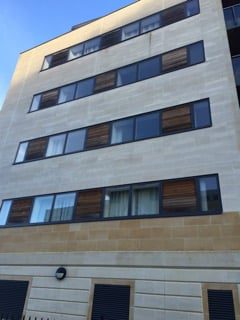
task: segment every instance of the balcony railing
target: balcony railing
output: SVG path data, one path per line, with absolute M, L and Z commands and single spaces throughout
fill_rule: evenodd
M 240 4 L 238 4 L 233 6 L 225 8 L 224 11 L 224 15 L 227 29 L 229 30 L 238 27 L 240 27 Z

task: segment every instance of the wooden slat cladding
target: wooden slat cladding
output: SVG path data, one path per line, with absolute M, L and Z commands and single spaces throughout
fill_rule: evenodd
M 196 212 L 197 204 L 197 199 L 195 181 L 194 179 L 185 179 L 187 180 L 173 181 L 169 181 L 163 182 L 163 206 L 164 212 L 169 213 L 185 212 L 187 213 Z
M 175 132 L 181 130 L 191 129 L 192 127 L 191 112 L 191 106 L 189 105 L 182 105 L 184 106 L 176 107 L 172 108 L 162 112 L 162 132 L 165 133 L 170 133 Z
M 33 160 L 38 159 L 44 158 L 48 140 L 48 138 L 46 137 L 38 139 L 34 140 L 33 140 L 29 142 L 26 154 L 25 161 Z
M 52 55 L 52 58 L 50 66 L 52 67 L 62 64 L 66 62 L 68 58 L 68 54 L 69 50 L 67 49 Z
M 112 71 L 96 76 L 95 83 L 95 87 L 94 91 L 97 92 L 99 92 L 111 89 L 111 88 L 115 87 L 116 73 L 116 71 Z
M 54 90 L 49 91 L 42 94 L 41 99 L 41 101 L 39 107 L 41 109 L 47 108 L 56 105 L 58 102 L 58 89 L 54 89 Z
M 107 124 L 102 124 L 92 127 L 91 127 L 88 129 L 87 138 L 86 148 L 89 149 L 93 149 L 99 147 L 108 145 L 109 141 L 109 131 L 110 131 L 108 122 Z
M 99 218 L 102 210 L 102 189 L 94 189 L 92 190 L 79 192 L 77 201 L 76 216 L 76 220 L 92 219 Z
M 187 66 L 188 61 L 187 52 L 187 48 L 185 47 L 170 52 L 162 55 L 162 70 L 165 72 L 173 69 L 182 67 L 186 65 Z
M 168 25 L 174 23 L 183 19 L 186 17 L 186 7 L 185 3 L 183 3 L 181 4 L 163 11 L 161 14 L 162 24 L 164 25 Z
M 120 42 L 121 40 L 121 30 L 119 29 L 108 33 L 102 36 L 101 41 L 101 48 L 106 48 L 110 46 L 112 46 Z
M 17 224 L 28 223 L 29 217 L 31 211 L 32 203 L 33 199 L 31 198 L 24 198 L 26 199 L 22 199 L 14 200 L 12 206 L 8 221 L 9 224 Z

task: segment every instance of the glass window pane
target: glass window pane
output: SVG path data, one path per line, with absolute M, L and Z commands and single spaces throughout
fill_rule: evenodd
M 113 122 L 112 127 L 112 131 L 111 144 L 117 143 L 121 143 L 134 140 L 133 139 L 133 134 L 134 120 L 133 118 L 129 118 L 131 119 L 117 121 Z
M 240 4 L 239 4 L 235 6 L 234 7 L 234 12 L 236 25 L 239 26 L 240 24 Z
M 160 119 L 159 112 L 149 114 L 136 117 L 136 133 L 135 135 L 136 139 L 140 139 L 154 137 L 159 135 L 160 133 Z
M 75 59 L 77 58 L 81 56 L 82 56 L 83 52 L 83 44 L 79 44 L 79 45 L 73 47 L 69 49 L 68 61 L 69 60 Z
M 142 80 L 156 76 L 160 74 L 160 58 L 158 57 L 150 59 L 149 59 L 139 63 L 139 70 L 138 79 L 141 80 Z
M 51 211 L 53 200 L 53 196 L 41 196 L 35 198 L 32 212 L 31 216 L 30 223 L 37 223 L 48 222 L 50 218 Z
M 237 86 L 240 86 L 240 55 L 239 57 L 233 58 L 233 67 L 234 71 L 235 79 Z
M 210 114 L 209 100 L 205 100 L 203 101 L 196 102 L 195 101 L 193 110 L 194 114 L 194 127 L 196 128 L 200 128 L 204 127 L 209 126 L 211 125 Z
M 101 37 L 99 37 L 88 41 L 85 43 L 84 52 L 85 55 L 95 51 L 99 50 L 100 46 L 100 43 Z
M 84 146 L 85 138 L 86 134 L 86 130 L 84 129 L 80 130 L 79 130 L 71 132 L 68 134 L 66 146 L 65 153 L 75 152 L 83 150 Z
M 52 56 L 49 56 L 45 57 L 43 65 L 42 70 L 48 69 L 50 67 L 52 59 Z
M 157 184 L 151 184 L 147 185 L 143 185 L 135 186 L 133 188 L 132 209 L 132 215 L 150 215 L 159 214 L 159 185 Z
M 204 61 L 204 51 L 203 42 L 199 42 L 189 46 L 189 50 L 190 58 L 189 56 L 190 61 L 190 65 L 196 64 Z
M 106 191 L 104 205 L 104 217 L 121 217 L 126 216 L 128 215 L 129 199 L 129 188 L 127 187 L 120 187 L 118 188 L 107 189 Z
M 76 193 L 69 193 L 65 194 L 57 195 L 55 201 L 52 216 L 51 221 L 60 221 L 71 220 L 72 218 L 74 208 Z
M 227 29 L 231 29 L 235 27 L 235 23 L 233 11 L 232 7 L 224 9 L 224 13 L 225 21 L 227 28 Z
M 190 16 L 196 15 L 195 14 L 199 13 L 199 0 L 188 0 L 186 4 L 187 8 L 187 14 L 188 18 Z
M 122 41 L 136 36 L 139 34 L 139 22 L 135 22 L 137 23 L 133 23 L 127 26 L 122 28 Z
M 117 71 L 117 86 L 121 86 L 129 84 L 137 81 L 137 64 L 133 65 L 128 67 L 122 68 Z
M 202 211 L 206 212 L 208 211 L 212 211 L 216 212 L 221 210 L 221 206 L 220 193 L 218 185 L 218 181 L 216 176 L 208 176 L 210 177 L 205 177 L 199 178 L 201 199 L 201 205 Z
M 6 223 L 10 209 L 12 202 L 13 201 L 9 200 L 7 201 L 3 201 L 2 204 L 0 212 L 0 224 L 1 226 L 6 224 Z
M 141 33 L 144 33 L 155 29 L 160 27 L 160 14 L 156 14 L 142 20 L 141 23 Z
M 58 155 L 63 153 L 64 144 L 65 142 L 66 134 L 61 134 L 59 135 L 53 136 L 49 138 L 49 141 L 46 155 L 47 157 L 55 155 Z
M 40 93 L 39 95 L 35 95 L 33 98 L 31 106 L 30 111 L 33 111 L 38 110 L 40 103 L 41 97 Z
M 28 146 L 28 142 L 23 142 L 25 143 L 21 143 L 19 147 L 17 156 L 15 162 L 16 163 L 18 163 L 24 161 L 26 151 Z
M 58 101 L 58 103 L 62 103 L 73 100 L 74 99 L 74 95 L 76 86 L 76 84 L 71 84 L 73 85 L 70 85 L 63 87 L 60 89 L 60 93 Z
M 94 80 L 94 78 L 89 78 L 91 79 L 84 80 L 79 82 L 77 86 L 76 97 L 76 99 L 91 95 L 93 94 Z

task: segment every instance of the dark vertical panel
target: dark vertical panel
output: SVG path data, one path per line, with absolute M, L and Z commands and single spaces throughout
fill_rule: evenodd
M 103 91 L 108 90 L 115 87 L 116 77 L 116 72 L 115 70 L 113 71 L 107 72 L 103 74 L 96 76 L 95 88 L 94 89 L 95 92 L 99 92 Z
M 163 72 L 167 71 L 171 71 L 172 69 L 176 69 L 182 67 L 187 66 L 188 61 L 187 56 L 187 47 L 185 47 L 167 53 L 162 55 L 162 68 Z
M 76 213 L 75 218 L 78 220 L 91 219 L 95 219 L 99 218 L 102 210 L 102 189 L 94 189 L 90 190 L 84 191 L 79 192 L 77 200 Z
M 121 29 L 119 29 L 108 33 L 102 36 L 101 41 L 101 48 L 106 48 L 114 45 L 120 42 L 121 40 Z
M 28 223 L 29 217 L 31 210 L 33 198 L 25 198 L 23 199 L 19 199 L 13 200 L 12 206 L 11 209 L 8 220 L 9 225 L 10 224 L 19 224 Z
M 27 150 L 26 152 L 25 161 L 33 160 L 38 159 L 44 158 L 48 140 L 47 136 L 43 138 L 38 139 L 30 141 L 29 141 Z
M 161 12 L 161 17 L 163 26 L 164 25 L 168 25 L 172 23 L 174 23 L 183 19 L 186 17 L 186 12 L 185 10 L 186 4 L 184 3 L 178 5 L 167 9 Z
M 68 52 L 69 50 L 67 49 L 65 50 L 64 50 L 60 52 L 56 53 L 52 55 L 52 58 L 50 66 L 51 67 L 57 66 L 66 62 L 68 58 Z
M 42 109 L 50 107 L 56 105 L 58 102 L 58 89 L 54 89 L 46 92 L 42 94 L 41 99 L 40 106 L 39 104 L 39 109 Z
M 173 133 L 180 130 L 191 129 L 192 127 L 191 113 L 190 104 L 189 105 L 185 105 L 177 107 L 173 107 L 173 108 L 165 110 L 162 111 L 162 132 L 165 133 Z
M 87 133 L 87 137 L 86 148 L 89 149 L 93 149 L 99 147 L 105 146 L 109 144 L 109 132 L 110 134 L 109 124 L 107 123 L 98 125 L 88 128 Z
M 208 290 L 208 296 L 209 316 L 209 320 L 235 320 L 235 312 L 234 308 L 233 295 L 231 290 Z

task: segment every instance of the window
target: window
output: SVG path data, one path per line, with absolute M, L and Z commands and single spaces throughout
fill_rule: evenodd
M 41 138 L 34 140 L 32 140 L 28 142 L 27 151 L 25 157 L 25 161 L 35 160 L 43 158 L 45 155 L 48 139 L 47 137 L 43 137 L 45 138 Z
M 135 136 L 136 140 L 141 139 L 148 138 L 152 137 L 159 136 L 160 132 L 160 121 L 159 112 L 155 112 L 146 115 L 138 116 L 136 118 L 136 131 Z
M 192 128 L 191 112 L 190 105 L 184 105 L 182 106 L 176 107 L 165 110 L 162 111 L 162 132 L 165 134 L 169 133 L 173 133 L 179 131 L 190 129 Z
M 136 64 L 123 68 L 119 69 L 117 72 L 117 86 L 121 86 L 129 84 L 137 81 L 137 64 Z
M 94 80 L 94 78 L 92 78 L 85 80 L 81 81 L 77 84 L 76 99 L 82 98 L 83 97 L 88 96 L 93 94 Z
M 187 48 L 185 47 L 170 52 L 162 55 L 162 69 L 164 72 L 169 71 L 186 66 L 188 62 L 187 55 Z
M 69 49 L 69 51 L 68 60 L 72 60 L 80 57 L 83 55 L 83 46 L 84 48 L 83 44 L 79 44 L 79 45 L 73 47 Z
M 115 87 L 115 85 L 116 71 L 112 71 L 96 76 L 95 82 L 95 86 L 94 90 L 95 92 L 99 92 L 111 89 Z
M 201 199 L 201 210 L 204 212 L 216 212 L 220 210 L 221 210 L 221 205 L 219 189 L 217 177 L 215 176 L 209 176 L 211 177 L 206 176 L 206 177 L 199 178 L 200 189 Z
M 46 92 L 41 95 L 41 100 L 39 106 L 40 109 L 42 109 L 50 107 L 56 105 L 58 102 L 58 89 L 54 89 Z
M 156 14 L 142 20 L 141 23 L 141 33 L 143 33 L 156 29 L 160 27 L 160 14 Z
M 138 79 L 141 80 L 142 80 L 159 75 L 160 73 L 160 61 L 159 57 L 154 57 L 156 58 L 152 58 L 139 63 L 139 68 Z
M 234 57 L 232 61 L 233 63 L 233 67 L 234 71 L 235 79 L 237 86 L 240 86 L 240 56 L 236 56 L 238 57 Z
M 60 91 L 58 102 L 58 103 L 62 103 L 70 101 L 74 99 L 74 95 L 76 87 L 76 84 L 71 84 L 73 85 L 69 85 L 61 88 Z
M 93 219 L 97 219 L 99 218 L 102 211 L 102 189 L 94 189 L 90 190 L 84 191 L 79 192 L 77 199 L 76 216 L 75 215 L 76 220 Z
M 109 144 L 109 124 L 101 124 L 99 125 L 98 125 L 88 128 L 87 133 L 86 149 L 92 149 L 105 146 Z
M 46 57 L 45 57 L 42 69 L 44 70 L 50 68 L 52 59 L 52 56 L 48 56 Z
M 112 46 L 120 42 L 121 40 L 121 29 L 119 29 L 108 33 L 102 36 L 101 41 L 101 48 L 106 48 L 110 46 Z
M 134 122 L 134 118 L 128 118 L 130 119 L 122 120 L 121 120 L 113 122 L 112 127 L 111 144 L 128 142 L 133 140 Z
M 50 220 L 51 210 L 52 210 L 53 198 L 55 197 L 51 196 L 40 196 L 35 198 L 32 212 L 31 216 L 30 223 L 38 223 L 47 222 Z
M 39 94 L 40 95 L 35 95 L 33 98 L 30 110 L 32 112 L 38 110 L 40 103 L 41 99 L 41 95 Z
M 104 209 L 104 216 L 105 218 L 110 217 L 119 217 L 128 216 L 129 206 L 129 187 L 121 187 L 117 188 L 111 188 L 107 189 L 105 194 Z
M 24 160 L 26 151 L 28 146 L 28 142 L 22 142 L 24 143 L 20 143 L 17 155 L 15 162 L 16 163 L 23 162 Z
M 47 157 L 55 155 L 59 155 L 63 153 L 64 146 L 66 137 L 66 134 L 61 134 L 59 135 L 53 136 L 49 138 L 48 146 L 46 154 L 46 158 Z
M 199 7 L 199 0 L 188 0 L 186 4 L 186 8 L 187 14 L 188 17 L 198 14 L 200 10 Z
M 182 179 L 184 180 L 168 181 L 163 181 L 163 207 L 164 213 L 168 214 L 175 213 L 180 213 L 184 214 L 196 212 L 197 206 L 197 199 L 195 181 L 194 179 Z
M 181 4 L 175 6 L 167 9 L 161 12 L 161 16 L 162 24 L 164 25 L 168 25 L 184 19 L 186 17 L 185 8 L 185 3 L 181 3 Z
M 84 52 L 85 55 L 96 51 L 99 50 L 100 46 L 100 44 L 101 38 L 99 37 L 92 39 L 86 42 L 85 41 Z
M 192 65 L 203 62 L 204 60 L 204 50 L 202 42 L 199 42 L 189 46 L 189 55 L 190 65 Z
M 122 41 L 136 36 L 139 35 L 139 25 L 140 23 L 138 22 L 134 22 L 136 23 L 133 23 L 127 26 L 122 28 Z
M 23 199 L 19 199 L 13 200 L 10 213 L 8 219 L 8 224 L 24 224 L 28 223 L 32 205 L 32 198 L 25 198 Z
M 84 129 L 80 130 L 78 130 L 71 132 L 67 135 L 67 141 L 65 151 L 65 153 L 68 153 L 75 152 L 83 150 L 84 146 L 85 138 L 86 134 L 86 130 Z
M 132 206 L 132 214 L 135 215 L 152 215 L 159 214 L 159 184 L 143 184 L 141 185 L 137 185 L 133 187 Z
M 210 112 L 209 101 L 207 100 L 201 100 L 203 101 L 195 102 L 194 105 L 194 109 L 193 107 L 194 113 L 194 128 L 201 128 L 206 127 L 211 125 L 211 119 Z
M 5 200 L 7 201 L 3 201 L 2 204 L 0 211 L 0 226 L 1 226 L 5 225 L 7 220 L 8 216 L 12 203 L 12 201 L 10 200 Z
M 51 221 L 60 221 L 71 220 L 72 218 L 74 207 L 76 194 L 74 193 L 65 193 L 67 194 L 63 194 L 57 195 L 54 204 L 53 212 L 52 214 Z
M 54 54 L 52 55 L 51 64 L 50 66 L 52 67 L 57 66 L 66 62 L 67 62 L 68 58 L 68 49 L 66 49 L 62 51 Z

